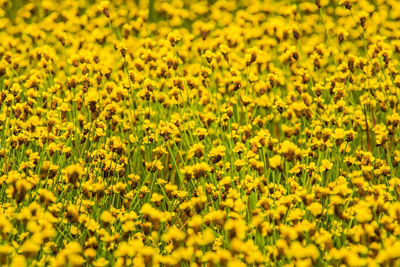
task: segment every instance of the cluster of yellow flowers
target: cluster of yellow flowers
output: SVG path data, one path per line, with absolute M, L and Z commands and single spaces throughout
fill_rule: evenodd
M 154 0 L 122 1 L 14 1 L 0 0 L 0 266 L 335 266 L 400 266 L 400 116 L 398 112 L 400 93 L 400 2 L 393 0 L 227 1 Z

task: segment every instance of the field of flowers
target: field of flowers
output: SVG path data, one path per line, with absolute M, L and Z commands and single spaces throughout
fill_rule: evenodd
M 314 266 L 400 266 L 400 129 L 399 101 L 400 95 L 400 2 L 393 0 L 352 0 L 272 1 L 244 0 L 192 1 L 188 0 L 104 1 L 0 0 L 0 266 Z

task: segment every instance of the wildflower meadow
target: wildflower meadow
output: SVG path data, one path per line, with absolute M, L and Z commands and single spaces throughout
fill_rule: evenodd
M 286 266 L 400 266 L 400 114 L 400 2 L 395 0 L 167 0 L 76 0 L 64 1 L 42 0 L 0 0 L 0 266 L 100 267 L 111 266 L 211 266 Z

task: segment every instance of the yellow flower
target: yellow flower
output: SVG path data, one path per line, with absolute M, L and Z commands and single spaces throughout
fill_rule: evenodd
M 156 206 L 159 206 L 164 197 L 164 196 L 154 192 L 152 195 L 152 196 L 150 201 L 154 203 L 155 203 Z
M 217 163 L 222 160 L 223 156 L 225 156 L 225 153 L 226 149 L 223 145 L 219 145 L 219 146 L 212 148 L 208 154 L 208 156 L 213 163 Z
M 182 36 L 177 32 L 170 32 L 168 35 L 167 39 L 168 39 L 172 47 L 175 47 L 176 43 L 180 40 L 181 40 Z
M 280 165 L 281 167 L 281 156 L 279 155 L 275 155 L 270 158 L 269 157 L 269 162 L 271 169 L 275 169 L 279 167 Z
M 330 161 L 326 159 L 323 159 L 321 163 L 321 165 L 319 169 L 320 169 L 320 172 L 324 172 L 328 170 L 331 170 L 333 166 L 333 163 Z
M 113 223 L 115 219 L 114 217 L 109 211 L 105 210 L 101 215 L 100 219 L 103 224 L 108 225 Z
M 322 214 L 323 210 L 323 208 L 321 204 L 317 202 L 312 202 L 307 208 L 313 216 L 317 217 L 318 216 Z
M 213 59 L 214 59 L 216 55 L 212 52 L 210 50 L 206 50 L 206 51 L 203 55 L 203 56 L 207 61 L 210 65 Z
M 20 249 L 20 253 L 22 253 L 26 256 L 30 258 L 31 258 L 35 257 L 37 253 L 38 253 L 40 249 L 40 245 L 30 240 L 28 240 L 22 245 Z
M 75 164 L 69 166 L 64 169 L 64 173 L 66 174 L 68 181 L 72 184 L 76 183 L 80 178 L 83 173 L 83 167 L 79 164 Z
M 104 267 L 109 265 L 109 261 L 102 257 L 99 258 L 91 264 L 93 264 L 93 266 L 98 267 Z

